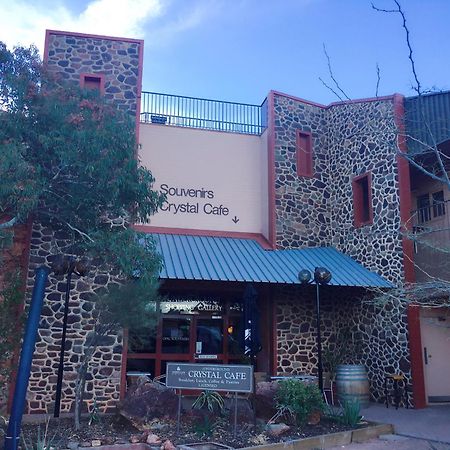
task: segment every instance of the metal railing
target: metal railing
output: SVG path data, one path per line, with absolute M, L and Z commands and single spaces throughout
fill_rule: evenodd
M 261 135 L 267 126 L 267 104 L 265 100 L 262 105 L 256 105 L 222 101 L 150 92 L 143 91 L 141 101 L 141 122 L 161 124 L 238 133 L 257 135 Z
M 434 229 L 438 230 L 443 227 L 450 228 L 450 221 L 449 217 L 450 209 L 450 200 L 445 201 L 435 202 L 427 206 L 411 211 L 411 215 L 413 223 L 413 227 L 419 229 L 426 229 L 430 231 Z
M 450 250 L 450 201 L 435 202 L 411 212 L 412 222 L 412 237 L 415 253 L 414 258 L 416 282 L 430 281 L 430 275 L 439 279 L 449 279 L 449 268 L 448 253 Z

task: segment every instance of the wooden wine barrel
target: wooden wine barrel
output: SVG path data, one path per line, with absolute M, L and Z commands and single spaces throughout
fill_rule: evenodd
M 365 367 L 362 365 L 338 365 L 336 372 L 336 383 L 338 399 L 342 404 L 345 401 L 358 401 L 362 409 L 363 408 L 369 406 L 369 385 L 367 373 Z

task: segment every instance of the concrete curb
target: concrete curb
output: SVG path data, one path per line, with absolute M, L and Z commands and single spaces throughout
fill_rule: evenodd
M 296 440 L 278 443 L 242 448 L 239 450 L 310 450 L 319 448 L 322 449 L 337 446 L 347 445 L 352 442 L 361 443 L 377 437 L 384 434 L 391 434 L 395 431 L 393 425 L 387 424 L 378 424 L 374 423 L 364 428 L 317 436 Z M 79 447 L 79 450 L 148 450 L 155 448 L 147 444 L 135 444 L 111 445 L 92 447 Z
M 347 445 L 353 442 L 364 442 L 377 437 L 383 434 L 390 434 L 394 432 L 394 427 L 390 424 L 374 424 L 367 427 L 359 429 L 323 435 L 291 441 L 272 444 L 242 448 L 241 450 L 310 450 L 320 448 L 327 448 L 337 446 Z

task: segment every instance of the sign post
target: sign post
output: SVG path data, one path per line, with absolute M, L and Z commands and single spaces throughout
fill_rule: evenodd
M 179 389 L 179 396 L 177 420 L 177 434 L 179 433 L 181 414 L 181 389 L 190 390 L 206 390 L 228 392 L 235 392 L 234 413 L 234 436 L 236 436 L 237 430 L 237 392 L 248 393 L 253 392 L 253 366 L 239 365 L 224 365 L 173 363 L 167 363 L 166 378 L 166 386 L 170 388 Z

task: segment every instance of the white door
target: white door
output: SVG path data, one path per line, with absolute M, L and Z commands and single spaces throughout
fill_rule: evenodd
M 428 403 L 437 402 L 450 402 L 450 308 L 422 308 L 420 317 L 422 345 L 424 364 L 425 386 Z

